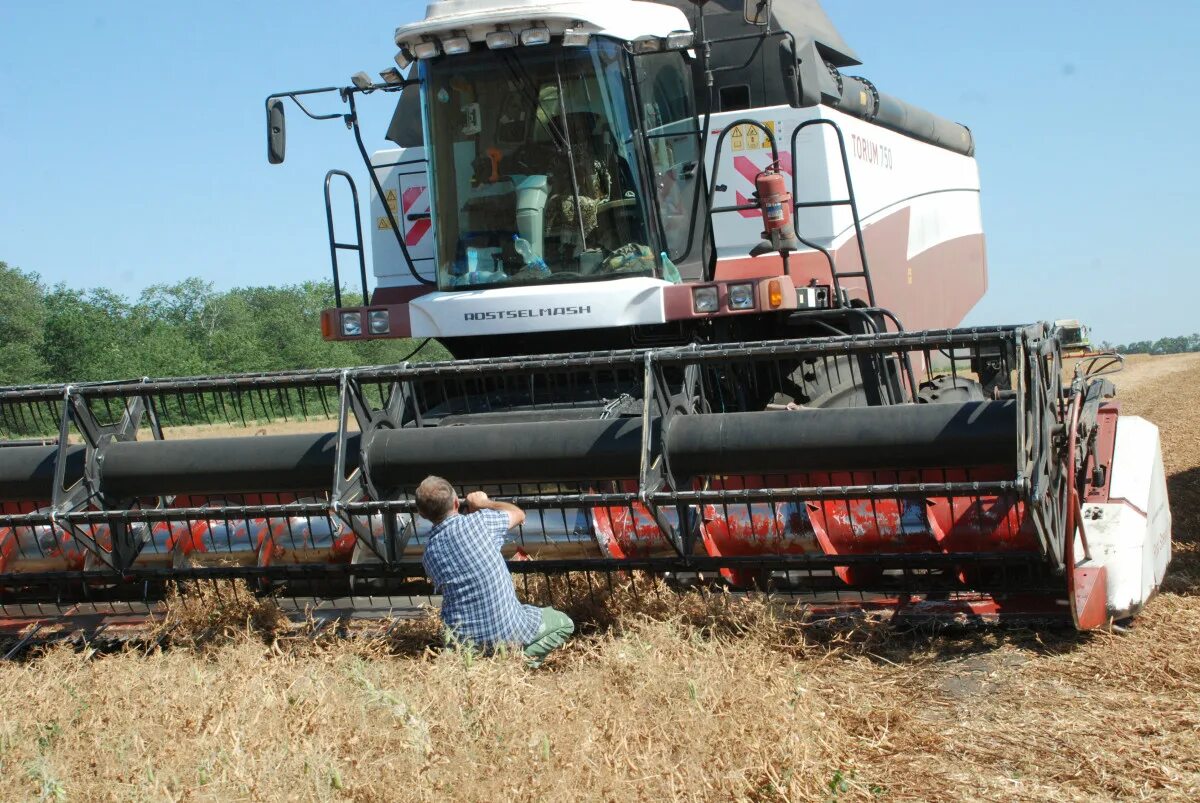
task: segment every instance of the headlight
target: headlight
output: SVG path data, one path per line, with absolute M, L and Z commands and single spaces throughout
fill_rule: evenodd
M 388 310 L 373 310 L 368 313 L 368 324 L 370 333 L 374 335 L 384 335 L 389 333 L 390 327 L 390 318 Z
M 341 314 L 341 332 L 343 336 L 351 337 L 362 335 L 362 317 L 360 312 L 346 312 Z
M 514 47 L 516 44 L 516 35 L 512 31 L 502 30 L 487 33 L 485 38 L 487 44 L 490 49 L 501 49 Z
M 419 59 L 424 60 L 431 59 L 440 55 L 441 49 L 437 41 L 430 41 L 426 40 L 415 44 L 413 48 L 414 55 Z
M 717 287 L 705 286 L 707 287 L 698 287 L 693 289 L 693 303 L 694 311 L 698 313 L 707 313 L 716 312 L 719 308 Z
M 529 46 L 549 44 L 551 38 L 549 29 L 545 27 L 536 27 L 522 31 L 520 38 L 523 45 Z
M 751 309 L 755 308 L 754 288 L 752 284 L 730 284 L 728 288 L 729 308 L 735 310 L 742 310 Z
M 443 41 L 442 46 L 446 54 L 451 55 L 457 55 L 471 52 L 471 41 L 465 36 L 455 36 L 457 37 L 448 38 Z

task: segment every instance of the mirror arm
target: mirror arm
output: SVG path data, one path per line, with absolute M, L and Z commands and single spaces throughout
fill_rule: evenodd
M 274 108 L 278 109 L 280 128 L 279 134 L 283 135 L 283 100 L 291 100 L 309 118 L 315 120 L 341 119 L 353 133 L 357 147 L 379 199 L 385 198 L 385 194 L 362 138 L 357 116 L 354 95 L 359 92 L 368 93 L 376 91 L 395 92 L 420 83 L 419 79 L 410 79 L 397 84 L 370 85 L 364 88 L 354 87 L 327 87 L 276 93 L 267 97 L 266 104 L 268 114 L 269 160 L 273 163 L 281 163 L 283 159 L 283 147 L 278 148 L 279 157 L 277 162 L 271 115 Z M 316 114 L 304 105 L 300 97 L 325 93 L 337 93 L 342 100 L 349 105 L 349 113 Z M 401 229 L 394 213 L 388 204 L 384 203 L 384 209 L 410 274 L 421 284 L 435 285 L 436 281 L 425 278 L 419 274 L 407 248 Z
M 350 113 L 344 116 L 348 126 L 353 132 L 356 144 L 378 197 L 383 201 L 387 196 L 377 175 L 375 167 L 371 164 L 370 156 L 363 141 L 357 115 L 353 91 L 344 91 L 342 96 L 350 106 Z M 398 221 L 389 204 L 384 201 L 382 205 L 409 272 L 418 283 L 426 285 L 436 285 L 436 281 L 428 279 L 419 274 L 410 255 Z M 389 85 L 401 89 L 403 85 Z

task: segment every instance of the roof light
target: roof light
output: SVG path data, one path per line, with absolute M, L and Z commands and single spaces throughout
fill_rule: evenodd
M 412 62 L 412 56 L 407 50 L 402 48 L 395 55 L 394 60 L 398 68 L 402 70 L 406 69 Z
M 690 47 L 694 41 L 694 34 L 690 31 L 673 31 L 666 38 L 666 48 L 672 50 L 684 49 Z
M 572 28 L 568 28 L 564 30 L 562 43 L 564 47 L 584 47 L 589 44 L 591 35 L 589 32 Z
M 442 45 L 444 52 L 449 55 L 457 55 L 469 53 L 471 49 L 471 43 L 468 37 L 464 34 L 460 34 L 443 40 Z
M 393 67 L 391 67 L 384 70 L 380 71 L 379 75 L 386 83 L 395 85 L 403 83 L 404 79 L 399 70 Z
M 550 32 L 548 28 L 543 26 L 530 28 L 521 32 L 520 38 L 522 44 L 527 46 L 544 45 L 550 43 Z
M 656 36 L 648 35 L 637 37 L 631 42 L 632 49 L 635 54 L 644 54 L 660 52 L 662 48 L 662 40 Z
M 500 30 L 487 33 L 485 38 L 487 44 L 490 49 L 502 49 L 514 47 L 517 42 L 517 38 L 516 34 L 508 30 Z
M 413 45 L 413 52 L 418 59 L 425 60 L 431 59 L 437 57 L 442 52 L 439 43 L 435 40 L 426 40 Z
M 373 85 L 368 75 L 364 71 L 359 71 L 351 76 L 351 81 L 357 89 L 364 91 L 371 89 Z

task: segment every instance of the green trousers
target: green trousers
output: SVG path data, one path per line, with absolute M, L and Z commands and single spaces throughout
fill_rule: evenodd
M 574 631 L 574 622 L 567 616 L 558 610 L 545 606 L 541 611 L 541 622 L 537 633 L 532 641 L 525 645 L 523 652 L 531 666 L 539 666 L 547 654 L 564 644 L 567 639 Z

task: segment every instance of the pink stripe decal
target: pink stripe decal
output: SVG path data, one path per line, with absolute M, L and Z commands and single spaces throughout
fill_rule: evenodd
M 416 202 L 425 191 L 425 187 L 416 186 L 418 187 L 411 187 L 403 192 L 402 199 L 402 209 L 405 214 L 409 213 Z
M 744 218 L 750 219 L 761 216 L 761 211 L 753 209 L 749 209 L 745 210 L 739 210 L 739 214 Z M 736 201 L 737 205 L 743 205 L 752 202 L 740 192 L 736 192 Z
M 426 219 L 414 221 L 406 236 L 406 245 L 411 247 L 417 245 L 431 228 L 431 220 Z
M 761 171 L 748 157 L 742 156 L 738 156 L 734 158 L 734 169 L 753 186 L 757 177 Z

